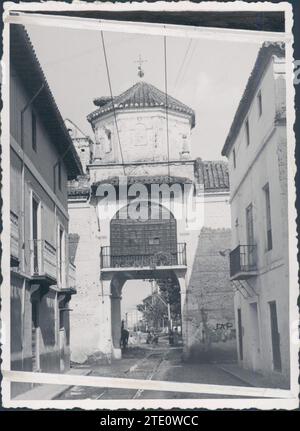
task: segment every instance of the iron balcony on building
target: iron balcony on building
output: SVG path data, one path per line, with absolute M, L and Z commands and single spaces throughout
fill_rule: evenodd
M 11 267 L 18 267 L 20 262 L 19 251 L 20 253 L 19 236 L 19 219 L 17 215 L 12 211 L 10 211 L 10 245 Z
M 231 280 L 241 280 L 249 278 L 253 276 L 257 275 L 257 249 L 256 245 L 238 245 L 235 249 L 230 252 L 230 276 Z
M 31 279 L 34 281 L 43 283 L 51 285 L 56 284 L 57 280 L 57 261 L 56 248 L 52 245 L 46 240 L 40 239 L 30 240 L 31 268 Z
M 177 247 L 172 251 L 163 251 L 159 252 L 155 251 L 151 252 L 151 247 L 148 252 L 137 254 L 122 254 L 112 253 L 112 250 L 110 246 L 101 247 L 100 259 L 101 261 L 101 269 L 118 268 L 150 268 L 180 266 L 186 266 L 186 243 L 177 243 Z

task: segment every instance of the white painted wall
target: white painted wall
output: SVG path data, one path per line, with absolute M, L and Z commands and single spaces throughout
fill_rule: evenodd
M 285 98 L 283 79 L 284 65 L 281 60 L 273 58 L 270 62 L 262 79 L 260 89 L 262 93 L 263 109 L 263 115 L 259 118 L 257 98 L 255 93 L 248 115 L 250 127 L 250 145 L 246 146 L 245 131 L 243 126 L 229 154 L 229 164 L 231 191 L 232 249 L 239 244 L 247 244 L 246 227 L 246 208 L 251 202 L 253 206 L 254 234 L 257 251 L 258 276 L 250 279 L 249 284 L 257 291 L 257 296 L 246 299 L 238 292 L 235 298 L 235 309 L 241 308 L 243 327 L 244 360 L 240 362 L 244 367 L 261 371 L 266 374 L 276 374 L 279 379 L 282 377 L 287 380 L 289 376 L 289 290 L 288 267 L 287 219 L 286 160 L 286 132 L 285 125 L 275 125 L 275 116 L 278 111 L 284 110 Z M 282 365 L 282 373 L 273 373 L 272 349 L 269 301 L 276 301 Z M 267 251 L 266 210 L 265 194 L 262 187 L 269 183 L 271 208 L 272 239 L 273 245 L 272 250 Z M 257 346 L 253 341 L 253 332 L 254 324 L 251 313 L 250 302 L 258 302 L 259 342 Z M 233 165 L 233 147 L 236 152 L 236 169 Z
M 82 362 L 86 359 L 88 355 L 92 354 L 99 350 L 102 339 L 100 315 L 101 300 L 100 281 L 100 254 L 101 238 L 98 229 L 97 219 L 94 207 L 84 202 L 69 202 L 69 213 L 70 217 L 69 228 L 69 233 L 77 233 L 79 236 L 79 241 L 75 259 L 77 294 L 72 297 L 70 319 L 71 331 L 71 359 L 76 362 Z
M 117 112 L 116 116 L 121 147 L 120 147 L 113 113 L 110 113 L 98 119 L 93 123 L 95 134 L 96 145 L 94 147 L 94 157 L 106 162 L 122 162 L 121 151 L 122 151 L 124 162 L 143 161 L 164 161 L 168 160 L 167 144 L 167 129 L 166 114 L 165 109 L 159 107 L 154 109 L 141 109 L 122 112 Z M 180 160 L 182 157 L 189 158 L 191 134 L 191 129 L 189 117 L 183 114 L 177 113 L 175 114 L 170 111 L 168 114 L 169 145 L 169 160 Z M 107 135 L 105 135 L 105 130 L 111 132 L 111 143 L 108 142 Z M 181 156 L 184 150 L 186 156 Z

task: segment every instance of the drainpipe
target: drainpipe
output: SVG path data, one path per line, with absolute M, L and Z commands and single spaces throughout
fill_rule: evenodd
M 23 108 L 21 111 L 21 135 L 22 161 L 22 173 L 21 177 L 22 185 L 22 209 L 21 213 L 22 221 L 22 270 L 25 275 L 26 269 L 25 260 L 26 262 L 25 245 L 26 238 L 25 231 L 25 166 L 24 159 L 25 155 L 24 146 L 24 115 L 27 110 L 32 104 L 38 96 L 45 86 L 44 82 L 39 89 Z M 24 322 L 25 318 L 25 296 L 26 282 L 24 277 L 22 291 L 22 310 L 21 308 L 22 318 L 22 370 L 24 367 L 24 338 L 25 326 Z

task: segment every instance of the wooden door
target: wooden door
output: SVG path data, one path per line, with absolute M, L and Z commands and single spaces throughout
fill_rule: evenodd
M 240 359 L 242 362 L 243 358 L 243 332 L 242 321 L 241 310 L 240 308 L 237 310 L 238 314 L 238 333 L 239 349 L 239 353 Z
M 39 303 L 37 300 L 33 300 L 35 301 L 32 301 L 32 340 L 31 338 L 32 344 L 32 370 L 37 372 L 40 368 L 39 344 Z
M 277 310 L 276 305 L 276 301 L 271 301 L 273 302 L 269 302 L 270 312 L 271 335 L 272 343 L 273 364 L 274 370 L 281 371 L 282 367 L 281 359 L 280 342 L 280 335 L 278 329 Z

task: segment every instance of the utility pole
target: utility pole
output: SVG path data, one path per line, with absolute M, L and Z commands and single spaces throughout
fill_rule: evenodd
M 171 313 L 169 300 L 167 304 L 168 312 L 169 328 L 171 331 L 172 329 L 172 324 Z
M 160 294 L 159 286 L 158 284 L 158 289 L 157 293 L 156 293 L 160 300 L 167 306 L 168 316 L 168 322 L 169 330 L 172 330 L 172 326 L 171 311 L 169 299 L 167 303 L 163 298 L 162 298 Z

